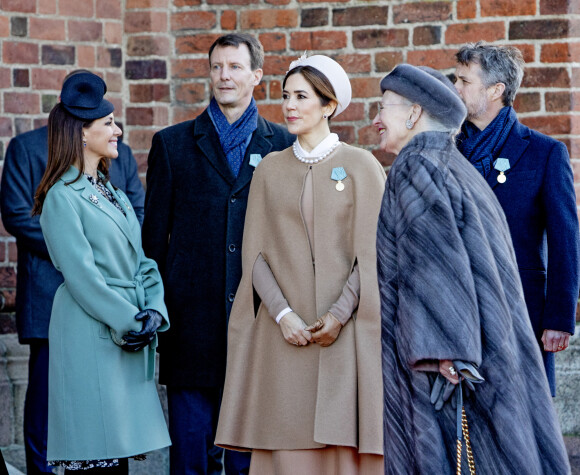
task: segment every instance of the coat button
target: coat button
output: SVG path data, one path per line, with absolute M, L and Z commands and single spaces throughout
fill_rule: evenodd
M 232 195 L 230 199 L 231 203 L 234 203 L 237 199 L 238 198 L 234 195 Z
M 235 244 L 230 244 L 228 248 L 231 253 L 235 252 L 236 248 Z
M 233 302 L 235 297 L 235 294 L 231 293 L 228 296 L 228 298 L 229 302 Z

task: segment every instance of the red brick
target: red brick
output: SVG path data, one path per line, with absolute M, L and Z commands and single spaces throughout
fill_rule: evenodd
M 269 93 L 270 99 L 274 100 L 281 99 L 282 97 L 282 84 L 280 80 L 275 80 L 275 79 L 269 81 Z
M 547 116 L 539 116 L 522 118 L 521 122 L 525 125 L 544 134 L 551 135 L 565 135 L 570 133 L 571 127 L 570 117 L 566 115 L 551 115 Z
M 34 39 L 39 39 L 57 41 L 63 41 L 66 39 L 65 22 L 61 20 L 42 18 L 31 16 L 29 18 L 29 38 Z
M 264 63 L 264 75 L 284 76 L 291 62 L 296 59 L 295 56 L 268 55 L 266 55 Z
M 127 107 L 126 112 L 126 126 L 136 125 L 147 126 L 153 125 L 153 107 Z
M 570 0 L 540 0 L 540 15 L 546 15 L 561 14 L 572 13 L 568 11 L 569 7 L 569 3 L 574 3 L 574 1 L 570 2 Z
M 204 59 L 172 59 L 171 66 L 172 78 L 200 78 L 198 77 L 207 78 L 209 75 L 209 65 L 208 61 L 205 57 Z
M 441 43 L 441 26 L 418 26 L 413 29 L 413 45 L 432 45 Z
M 521 92 L 516 95 L 514 103 L 514 109 L 519 113 L 523 113 L 530 112 L 539 111 L 541 106 L 541 98 L 539 92 L 531 92 L 529 93 Z
M 510 22 L 509 29 L 509 40 L 513 40 L 530 39 L 534 40 L 539 39 L 551 39 L 564 38 L 568 37 L 570 25 L 567 19 L 544 19 L 542 20 L 518 21 Z
M 236 11 L 232 10 L 226 10 L 221 13 L 220 22 L 222 29 L 227 30 L 235 30 L 237 26 L 237 15 Z
M 284 124 L 284 117 L 282 111 L 281 105 L 277 104 L 258 104 L 258 108 L 260 115 L 266 119 L 279 124 Z
M 123 44 L 123 23 L 110 21 L 103 22 L 104 37 L 104 41 L 108 44 Z
M 371 56 L 367 54 L 355 54 L 333 55 L 333 59 L 339 63 L 343 67 L 347 73 L 367 73 L 371 71 Z
M 36 0 L 2 0 L 0 10 L 9 12 L 36 13 Z
M 302 9 L 300 13 L 301 15 L 301 28 L 311 27 L 315 27 L 324 26 L 328 25 L 329 21 L 329 12 L 327 8 L 309 8 L 305 9 Z
M 10 21 L 8 17 L 4 16 L 0 16 L 0 37 L 9 37 L 10 35 Z
M 500 16 L 506 17 L 513 16 L 535 15 L 536 11 L 536 2 L 528 0 L 486 0 L 481 2 L 480 1 L 481 15 L 482 17 L 493 16 L 495 17 Z
M 232 6 L 237 5 L 248 5 L 258 3 L 258 0 L 206 0 L 207 4 L 211 4 L 213 5 L 217 4 L 232 5 Z
M 89 18 L 94 16 L 93 1 L 89 2 L 76 0 L 59 0 L 59 13 L 61 17 L 85 17 Z
M 9 68 L 4 68 L 0 67 L 0 89 L 9 89 L 11 86 L 11 69 Z
M 31 71 L 31 76 L 32 88 L 36 90 L 51 90 L 60 91 L 62 84 L 67 73 L 67 71 L 62 69 L 40 68 L 33 68 Z
M 580 91 L 574 91 L 572 94 L 572 99 L 571 110 L 574 111 L 580 111 Z
M 77 45 L 77 63 L 80 68 L 93 69 L 96 65 L 96 52 L 94 46 L 86 45 Z
M 370 124 L 364 127 L 363 127 L 358 130 L 358 145 L 377 145 L 380 141 L 378 132 L 374 125 Z
M 535 62 L 535 49 L 536 49 L 535 45 L 531 44 L 516 44 L 518 45 L 513 45 L 521 52 L 525 62 L 528 63 Z
M 206 87 L 204 82 L 189 82 L 191 83 L 180 84 L 175 87 L 175 100 L 180 103 L 187 104 L 194 104 L 206 101 Z
M 130 60 L 125 62 L 125 77 L 128 79 L 138 80 L 139 79 L 167 79 L 167 61 L 160 59 L 148 59 L 146 60 Z
M 217 24 L 217 20 L 216 13 L 207 11 L 190 11 L 175 13 L 171 15 L 171 31 L 177 31 L 193 29 L 213 29 Z
M 57 12 L 57 4 L 56 0 L 38 0 L 37 5 L 37 13 L 39 14 L 43 14 L 47 15 L 56 14 Z
M 353 126 L 340 125 L 336 125 L 331 123 L 331 132 L 335 133 L 339 136 L 339 140 L 346 143 L 351 144 L 357 143 L 356 142 L 355 130 Z
M 254 88 L 253 95 L 254 99 L 257 101 L 262 101 L 266 99 L 267 99 L 267 87 L 266 82 L 262 81 Z
M 155 131 L 141 128 L 137 128 L 130 131 L 129 137 L 130 141 L 130 146 L 136 150 L 149 150 L 151 146 L 151 142 Z
M 396 157 L 393 153 L 388 153 L 382 150 L 377 148 L 372 150 L 373 155 L 374 155 L 381 164 L 383 167 L 387 168 L 387 169 L 391 167 Z
M 170 90 L 168 84 L 158 83 L 156 84 L 132 84 L 129 86 L 130 94 L 130 101 L 134 103 L 159 102 L 170 102 Z
M 393 6 L 393 19 L 394 23 L 408 23 L 421 22 L 444 21 L 451 19 L 451 2 L 435 2 L 421 2 L 407 3 Z
M 580 87 L 580 67 L 575 67 L 573 68 L 572 69 L 572 77 L 571 86 L 574 87 Z
M 505 39 L 506 35 L 505 26 L 504 22 L 494 22 L 474 23 L 470 22 L 468 23 L 455 23 L 448 26 L 445 35 L 445 44 L 461 44 L 469 42 L 476 42 L 482 40 L 489 42 L 493 42 Z
M 351 102 L 347 108 L 337 117 L 332 119 L 334 123 L 335 122 L 346 122 L 363 120 L 365 119 L 364 108 L 364 103 L 358 102 Z
M 476 0 L 458 0 L 456 8 L 457 8 L 457 15 L 458 19 L 472 19 L 476 17 L 477 7 Z
M 298 14 L 297 10 L 283 9 L 274 10 L 270 9 L 261 9 L 259 10 L 243 10 L 240 14 L 240 25 L 242 29 L 264 29 L 287 28 L 298 27 Z
M 16 284 L 16 275 L 15 268 L 11 267 L 0 267 L 0 288 L 14 288 Z
M 118 0 L 96 0 L 96 15 L 98 18 L 121 19 L 123 11 L 122 10 L 122 3 Z
M 290 3 L 290 0 L 266 0 L 264 1 L 268 4 L 275 5 L 286 5 Z
M 40 114 L 40 95 L 37 93 L 27 93 L 5 92 L 4 95 L 4 112 L 20 114 Z
M 367 77 L 363 78 L 351 78 L 352 94 L 352 98 L 361 98 L 376 97 L 380 95 L 380 82 L 382 78 Z
M 102 36 L 102 26 L 101 22 L 89 21 L 74 21 L 68 20 L 69 38 L 70 41 L 88 42 L 101 40 Z
M 525 68 L 524 76 L 522 83 L 522 87 L 569 87 L 570 81 L 566 68 L 560 67 L 539 67 L 535 68 L 531 67 L 532 68 Z
M 345 32 L 341 31 L 319 31 L 313 32 L 309 31 L 291 32 L 290 46 L 294 51 L 317 50 L 329 50 L 345 48 L 347 45 L 347 37 Z
M 126 12 L 125 16 L 124 27 L 125 34 L 130 33 L 139 33 L 143 32 L 148 33 L 154 33 L 156 32 L 167 33 L 167 16 L 165 12 L 156 12 L 138 11 L 136 12 Z
M 399 50 L 398 52 L 387 52 L 377 53 L 375 56 L 375 67 L 377 72 L 389 72 L 399 63 L 403 62 L 403 58 L 402 54 Z
M 8 260 L 11 262 L 15 263 L 17 260 L 17 249 L 16 242 L 14 241 L 9 241 L 8 244 Z
M 409 32 L 405 29 L 371 29 L 361 30 L 357 29 L 352 32 L 352 40 L 354 48 L 384 48 L 386 44 L 390 47 L 404 47 L 409 45 Z
M 174 124 L 182 122 L 189 120 L 192 120 L 199 116 L 205 109 L 205 107 L 192 108 L 190 107 L 185 108 L 183 107 L 172 107 L 173 117 L 172 123 Z
M 298 0 L 299 3 L 329 3 L 324 0 Z M 336 1 L 332 3 L 346 3 L 350 1 L 351 0 L 336 0 Z
M 4 63 L 11 64 L 38 64 L 39 60 L 39 50 L 37 44 L 5 41 L 3 44 L 3 50 L 2 59 Z
M 558 92 L 546 92 L 545 97 L 545 108 L 547 112 L 570 112 L 572 105 L 572 96 L 570 92 L 566 91 L 562 91 Z
M 169 37 L 159 35 L 151 36 L 135 36 L 133 35 L 128 37 L 126 51 L 129 56 L 148 56 L 152 55 L 163 56 L 169 56 L 170 52 Z M 181 53 L 178 49 L 177 53 Z
M 264 33 L 259 35 L 259 40 L 262 44 L 265 51 L 284 51 L 286 48 L 286 37 L 284 34 L 276 32 L 271 32 L 269 33 Z
M 573 62 L 579 58 L 580 58 L 580 43 L 552 43 L 550 44 L 543 44 L 541 47 L 541 54 L 540 58 L 541 62 L 546 63 Z
M 98 46 L 96 50 L 96 61 L 97 67 L 102 68 L 116 67 L 120 67 L 120 64 L 117 64 L 119 60 L 115 55 L 121 51 L 117 48 L 111 48 L 102 46 Z
M 126 9 L 135 9 L 158 8 L 167 8 L 172 0 L 127 0 L 126 5 Z M 175 0 L 175 6 L 187 6 L 179 3 Z M 197 5 L 198 3 L 194 3 Z
M 333 9 L 332 19 L 334 26 L 356 26 L 379 25 L 386 25 L 388 20 L 388 7 L 374 6 L 359 6 L 355 7 L 343 8 L 337 9 Z
M 443 50 L 437 49 L 435 50 L 417 50 L 409 51 L 407 55 L 407 62 L 414 65 L 418 65 L 429 66 L 436 69 L 445 69 L 455 67 L 456 63 L 455 56 L 455 50 Z
M 0 117 L 0 136 L 7 137 L 11 137 L 13 134 L 12 120 L 10 118 Z
M 202 53 L 207 54 L 211 46 L 220 35 L 219 33 L 199 33 L 201 34 L 196 34 L 181 36 L 175 38 L 175 50 L 176 54 L 189 54 Z
M 107 85 L 107 94 L 114 93 L 122 93 L 123 89 L 124 82 L 124 78 L 123 74 L 119 71 L 105 71 L 104 79 Z

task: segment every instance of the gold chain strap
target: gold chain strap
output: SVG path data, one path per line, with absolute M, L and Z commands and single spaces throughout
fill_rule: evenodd
M 471 447 L 470 439 L 466 415 L 464 407 L 462 407 L 462 431 L 463 437 L 465 441 L 468 463 L 469 470 L 471 475 L 475 475 L 476 473 L 474 459 Z M 456 474 L 461 475 L 462 455 L 462 441 L 457 438 L 457 463 Z

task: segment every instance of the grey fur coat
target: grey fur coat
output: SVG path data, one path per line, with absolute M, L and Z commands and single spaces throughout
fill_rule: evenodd
M 450 136 L 442 132 L 425 132 L 414 137 L 398 156 L 389 174 L 378 225 L 377 252 L 382 318 L 382 349 L 384 393 L 385 473 L 390 474 L 451 474 L 455 472 L 456 413 L 448 403 L 437 413 L 428 400 L 439 359 L 464 360 L 476 364 L 485 380 L 465 401 L 477 474 L 567 474 L 570 469 L 539 352 L 529 321 L 509 231 L 501 208 L 489 186 L 456 149 Z

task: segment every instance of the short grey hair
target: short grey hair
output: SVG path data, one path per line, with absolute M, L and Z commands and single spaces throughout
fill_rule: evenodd
M 483 41 L 475 43 L 468 43 L 462 46 L 456 54 L 457 63 L 467 66 L 471 63 L 479 64 L 481 68 L 481 79 L 485 87 L 490 87 L 498 83 L 502 83 L 506 86 L 502 97 L 504 106 L 512 106 L 514 99 L 523 79 L 523 70 L 525 62 L 519 49 L 512 46 L 490 45 Z

